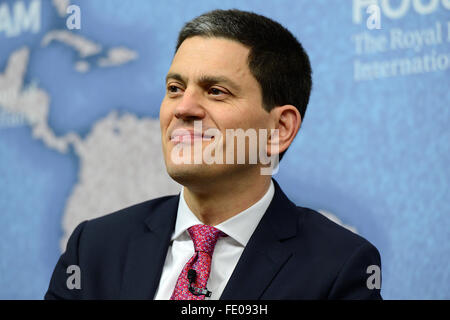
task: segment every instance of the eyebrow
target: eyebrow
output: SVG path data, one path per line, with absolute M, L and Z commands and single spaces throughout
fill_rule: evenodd
M 241 87 L 233 81 L 227 77 L 223 76 L 202 75 L 198 80 L 198 83 L 202 86 L 209 86 L 222 83 L 228 85 L 237 92 L 241 91 Z M 168 73 L 166 77 L 166 84 L 170 78 L 181 82 L 185 84 L 187 82 L 185 78 L 181 75 L 177 73 Z

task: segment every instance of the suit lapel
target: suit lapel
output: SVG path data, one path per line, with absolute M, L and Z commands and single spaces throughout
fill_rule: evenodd
M 130 240 L 124 272 L 121 290 L 121 299 L 153 299 L 157 288 L 162 271 L 176 219 L 179 197 L 179 195 L 170 198 L 153 210 L 145 221 L 144 231 L 140 232 Z
M 260 298 L 272 280 L 292 255 L 292 252 L 283 241 L 296 236 L 298 225 L 298 216 L 294 213 L 296 206 L 286 196 L 274 179 L 275 192 L 272 201 L 244 250 L 222 294 L 220 299 L 248 299 L 252 300 Z M 144 229 L 130 240 L 124 271 L 120 299 L 153 299 L 159 282 L 175 223 L 179 199 L 179 195 L 168 199 L 151 212 L 145 223 Z
M 298 221 L 298 216 L 294 213 L 296 206 L 286 196 L 282 191 L 277 182 L 273 180 L 275 188 L 274 196 L 271 203 L 245 248 L 220 298 L 225 300 L 230 299 L 244 299 L 255 300 L 260 298 L 272 280 L 292 255 L 292 251 L 282 242 L 297 235 Z

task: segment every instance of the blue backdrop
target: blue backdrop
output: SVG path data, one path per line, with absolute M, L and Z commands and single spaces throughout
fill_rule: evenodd
M 200 1 L 46 0 L 0 1 L 0 299 L 41 299 L 68 235 L 79 222 L 159 195 L 177 192 L 179 186 L 171 183 L 165 174 L 160 157 L 158 113 L 164 90 L 164 77 L 170 65 L 178 32 L 185 22 L 207 11 L 217 8 L 237 8 L 265 15 L 283 24 L 300 40 L 309 54 L 312 63 L 314 88 L 301 130 L 283 160 L 275 177 L 291 199 L 298 204 L 318 210 L 365 237 L 381 252 L 383 273 L 382 294 L 385 299 L 450 299 L 450 281 L 449 130 L 450 0 L 404 0 L 376 1 L 360 0 Z M 69 1 L 80 9 L 80 29 L 69 29 L 77 11 L 65 12 Z

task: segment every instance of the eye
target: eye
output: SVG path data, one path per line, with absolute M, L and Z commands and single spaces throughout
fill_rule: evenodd
M 176 94 L 180 92 L 181 88 L 177 87 L 179 86 L 173 85 L 168 85 L 167 87 L 167 91 L 168 93 L 174 95 L 172 94 Z
M 179 88 L 178 87 L 171 85 L 172 86 L 168 86 L 168 91 L 171 92 L 177 92 L 175 91 Z
M 217 88 L 213 87 L 209 89 L 208 93 L 213 95 L 216 96 L 223 94 L 227 94 L 226 92 Z

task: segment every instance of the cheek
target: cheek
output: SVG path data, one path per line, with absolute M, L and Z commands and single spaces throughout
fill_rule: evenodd
M 164 101 L 163 101 L 161 105 L 159 114 L 161 130 L 165 130 L 169 124 L 172 117 L 172 112 L 169 105 Z
M 233 113 L 227 112 L 229 113 L 219 115 L 214 119 L 220 119 L 220 124 L 222 128 L 243 129 L 245 130 L 251 128 L 259 128 L 263 125 L 264 121 L 260 114 L 256 113 L 248 112 L 243 112 Z
M 256 129 L 260 128 L 264 128 L 266 123 L 267 117 L 266 115 L 261 112 L 259 112 L 249 111 L 248 113 L 242 116 L 239 120 L 240 124 L 242 128 L 252 128 Z

